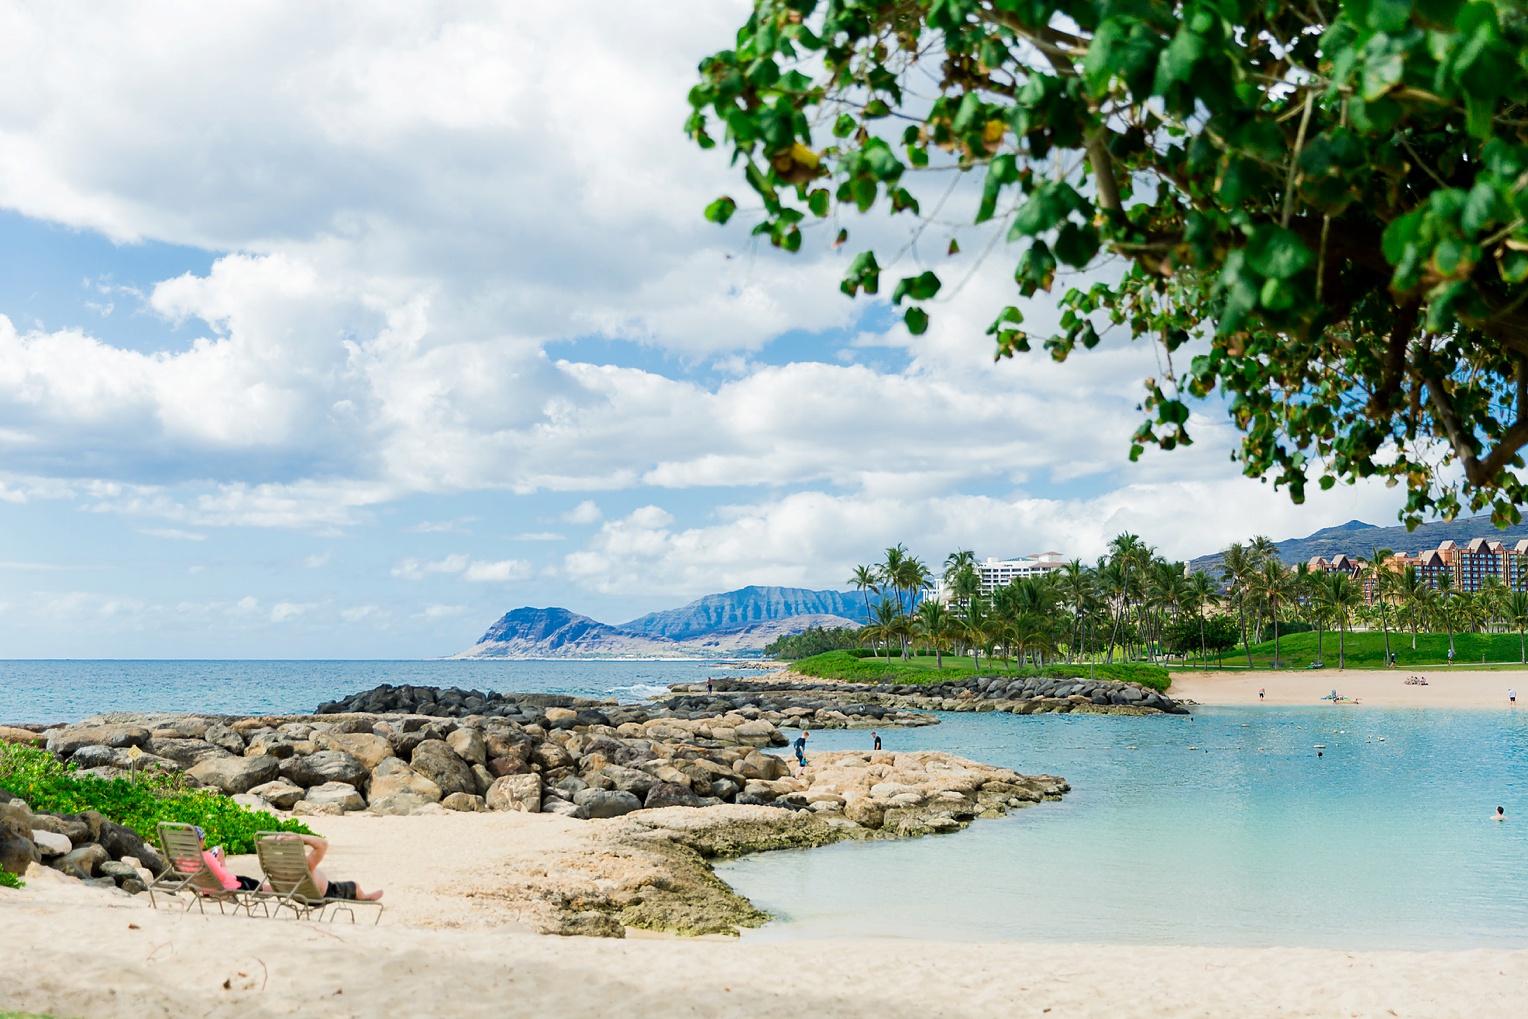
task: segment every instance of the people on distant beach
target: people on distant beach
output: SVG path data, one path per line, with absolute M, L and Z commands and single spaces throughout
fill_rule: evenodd
M 1405 685 L 1429 685 L 1425 677 L 1421 677 L 1414 675 L 1404 681 Z
M 1260 702 L 1265 699 L 1265 688 L 1260 688 L 1258 694 Z
M 384 893 L 380 889 L 370 892 L 365 891 L 354 881 L 331 881 L 318 865 L 324 858 L 328 849 L 328 840 L 318 836 L 284 833 L 277 838 L 298 838 L 308 847 L 307 864 L 320 896 L 336 899 L 359 901 L 373 901 L 381 899 Z
M 871 735 L 873 739 L 873 749 L 877 751 L 882 750 L 882 743 L 881 739 L 876 732 L 872 731 Z
M 713 691 L 713 684 L 712 679 L 708 676 L 706 683 L 706 689 L 708 694 L 711 694 Z
M 801 734 L 794 743 L 794 748 L 798 764 L 798 773 L 803 772 L 807 763 L 805 753 L 806 745 L 809 735 L 809 731 L 802 730 Z
M 1504 821 L 1505 817 L 1504 807 L 1498 806 L 1495 813 L 1492 818 L 1497 821 Z
M 1455 656 L 1455 652 L 1453 648 L 1450 648 L 1447 653 L 1447 662 L 1451 666 Z
M 1515 688 L 1509 688 L 1508 693 L 1509 701 L 1512 706 L 1515 706 L 1516 698 Z

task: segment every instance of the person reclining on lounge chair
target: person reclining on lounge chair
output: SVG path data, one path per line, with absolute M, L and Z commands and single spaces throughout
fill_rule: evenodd
M 216 846 L 208 849 L 205 844 L 205 832 L 198 826 L 192 826 L 201 844 L 203 861 L 225 891 L 253 891 L 261 888 L 261 882 L 254 878 L 232 874 L 227 868 L 226 855 L 223 846 Z
M 367 893 L 354 881 L 331 881 L 318 865 L 324 858 L 328 849 L 328 842 L 323 837 L 308 835 L 284 834 L 277 837 L 300 839 L 308 848 L 307 865 L 320 896 L 335 899 L 361 901 L 376 901 L 381 899 L 384 893 L 380 889 Z M 267 892 L 270 888 L 268 883 L 264 887 Z

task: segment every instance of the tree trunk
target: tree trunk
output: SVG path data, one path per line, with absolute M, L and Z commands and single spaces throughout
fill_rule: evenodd
M 1248 633 L 1245 608 L 1245 602 L 1244 595 L 1238 594 L 1238 605 L 1243 641 L 1249 670 L 1253 667 L 1253 662 L 1250 650 L 1250 644 L 1248 640 Z

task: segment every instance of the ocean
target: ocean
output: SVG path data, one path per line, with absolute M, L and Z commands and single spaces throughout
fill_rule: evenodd
M 744 935 L 745 941 L 841 935 L 1025 941 L 1415 949 L 1528 946 L 1528 709 L 1435 711 L 1331 707 L 1204 709 L 1189 717 L 1012 716 L 1000 713 L 945 714 L 941 726 L 881 732 L 887 749 L 938 749 L 1027 772 L 1062 775 L 1074 788 L 1062 802 L 1042 804 L 947 835 L 762 854 L 719 865 L 719 874 L 778 920 Z M 0 662 L 0 722 L 68 720 L 107 710 L 197 710 L 213 712 L 297 712 L 383 682 L 640 699 L 673 683 L 729 673 L 722 665 L 690 662 L 35 662 Z M 810 738 L 814 750 L 869 747 L 864 731 L 817 731 Z M 1489 819 L 1498 804 L 1507 808 L 1504 824 Z

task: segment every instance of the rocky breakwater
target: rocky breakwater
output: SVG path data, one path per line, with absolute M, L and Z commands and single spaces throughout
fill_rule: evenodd
M 729 692 L 769 692 L 787 688 L 797 697 L 837 697 L 879 704 L 885 707 L 931 711 L 1000 711 L 1014 714 L 1075 713 L 1127 715 L 1189 714 L 1188 707 L 1163 693 L 1137 683 L 1079 678 L 981 676 L 923 684 L 872 684 L 826 681 L 785 670 L 769 678 L 713 680 L 714 690 Z M 692 683 L 684 688 L 689 693 L 697 688 Z
M 725 679 L 713 680 L 710 692 L 700 683 L 670 685 L 670 693 L 655 699 L 655 705 L 671 717 L 701 719 L 731 712 L 757 712 L 757 716 L 780 728 L 803 729 L 861 729 L 914 727 L 938 724 L 938 717 L 927 712 L 887 705 L 879 695 L 862 696 L 863 690 L 850 684 L 824 684 L 820 686 L 785 686 L 757 681 Z
M 536 853 L 509 860 L 495 873 L 495 887 L 477 894 L 499 899 L 524 922 L 545 933 L 622 936 L 628 927 L 692 934 L 729 933 L 764 923 L 768 917 L 715 876 L 711 862 L 761 851 L 818 846 L 845 840 L 917 836 L 956 831 L 980 817 L 995 817 L 1017 808 L 1060 798 L 1070 788 L 1062 778 L 1023 775 L 938 752 L 893 753 L 848 751 L 813 754 L 802 776 L 787 775 L 779 758 L 763 753 L 781 772 L 777 779 L 752 779 L 736 802 L 703 810 L 647 810 L 589 824 L 588 837 L 575 852 Z M 761 799 L 771 806 L 746 805 Z

